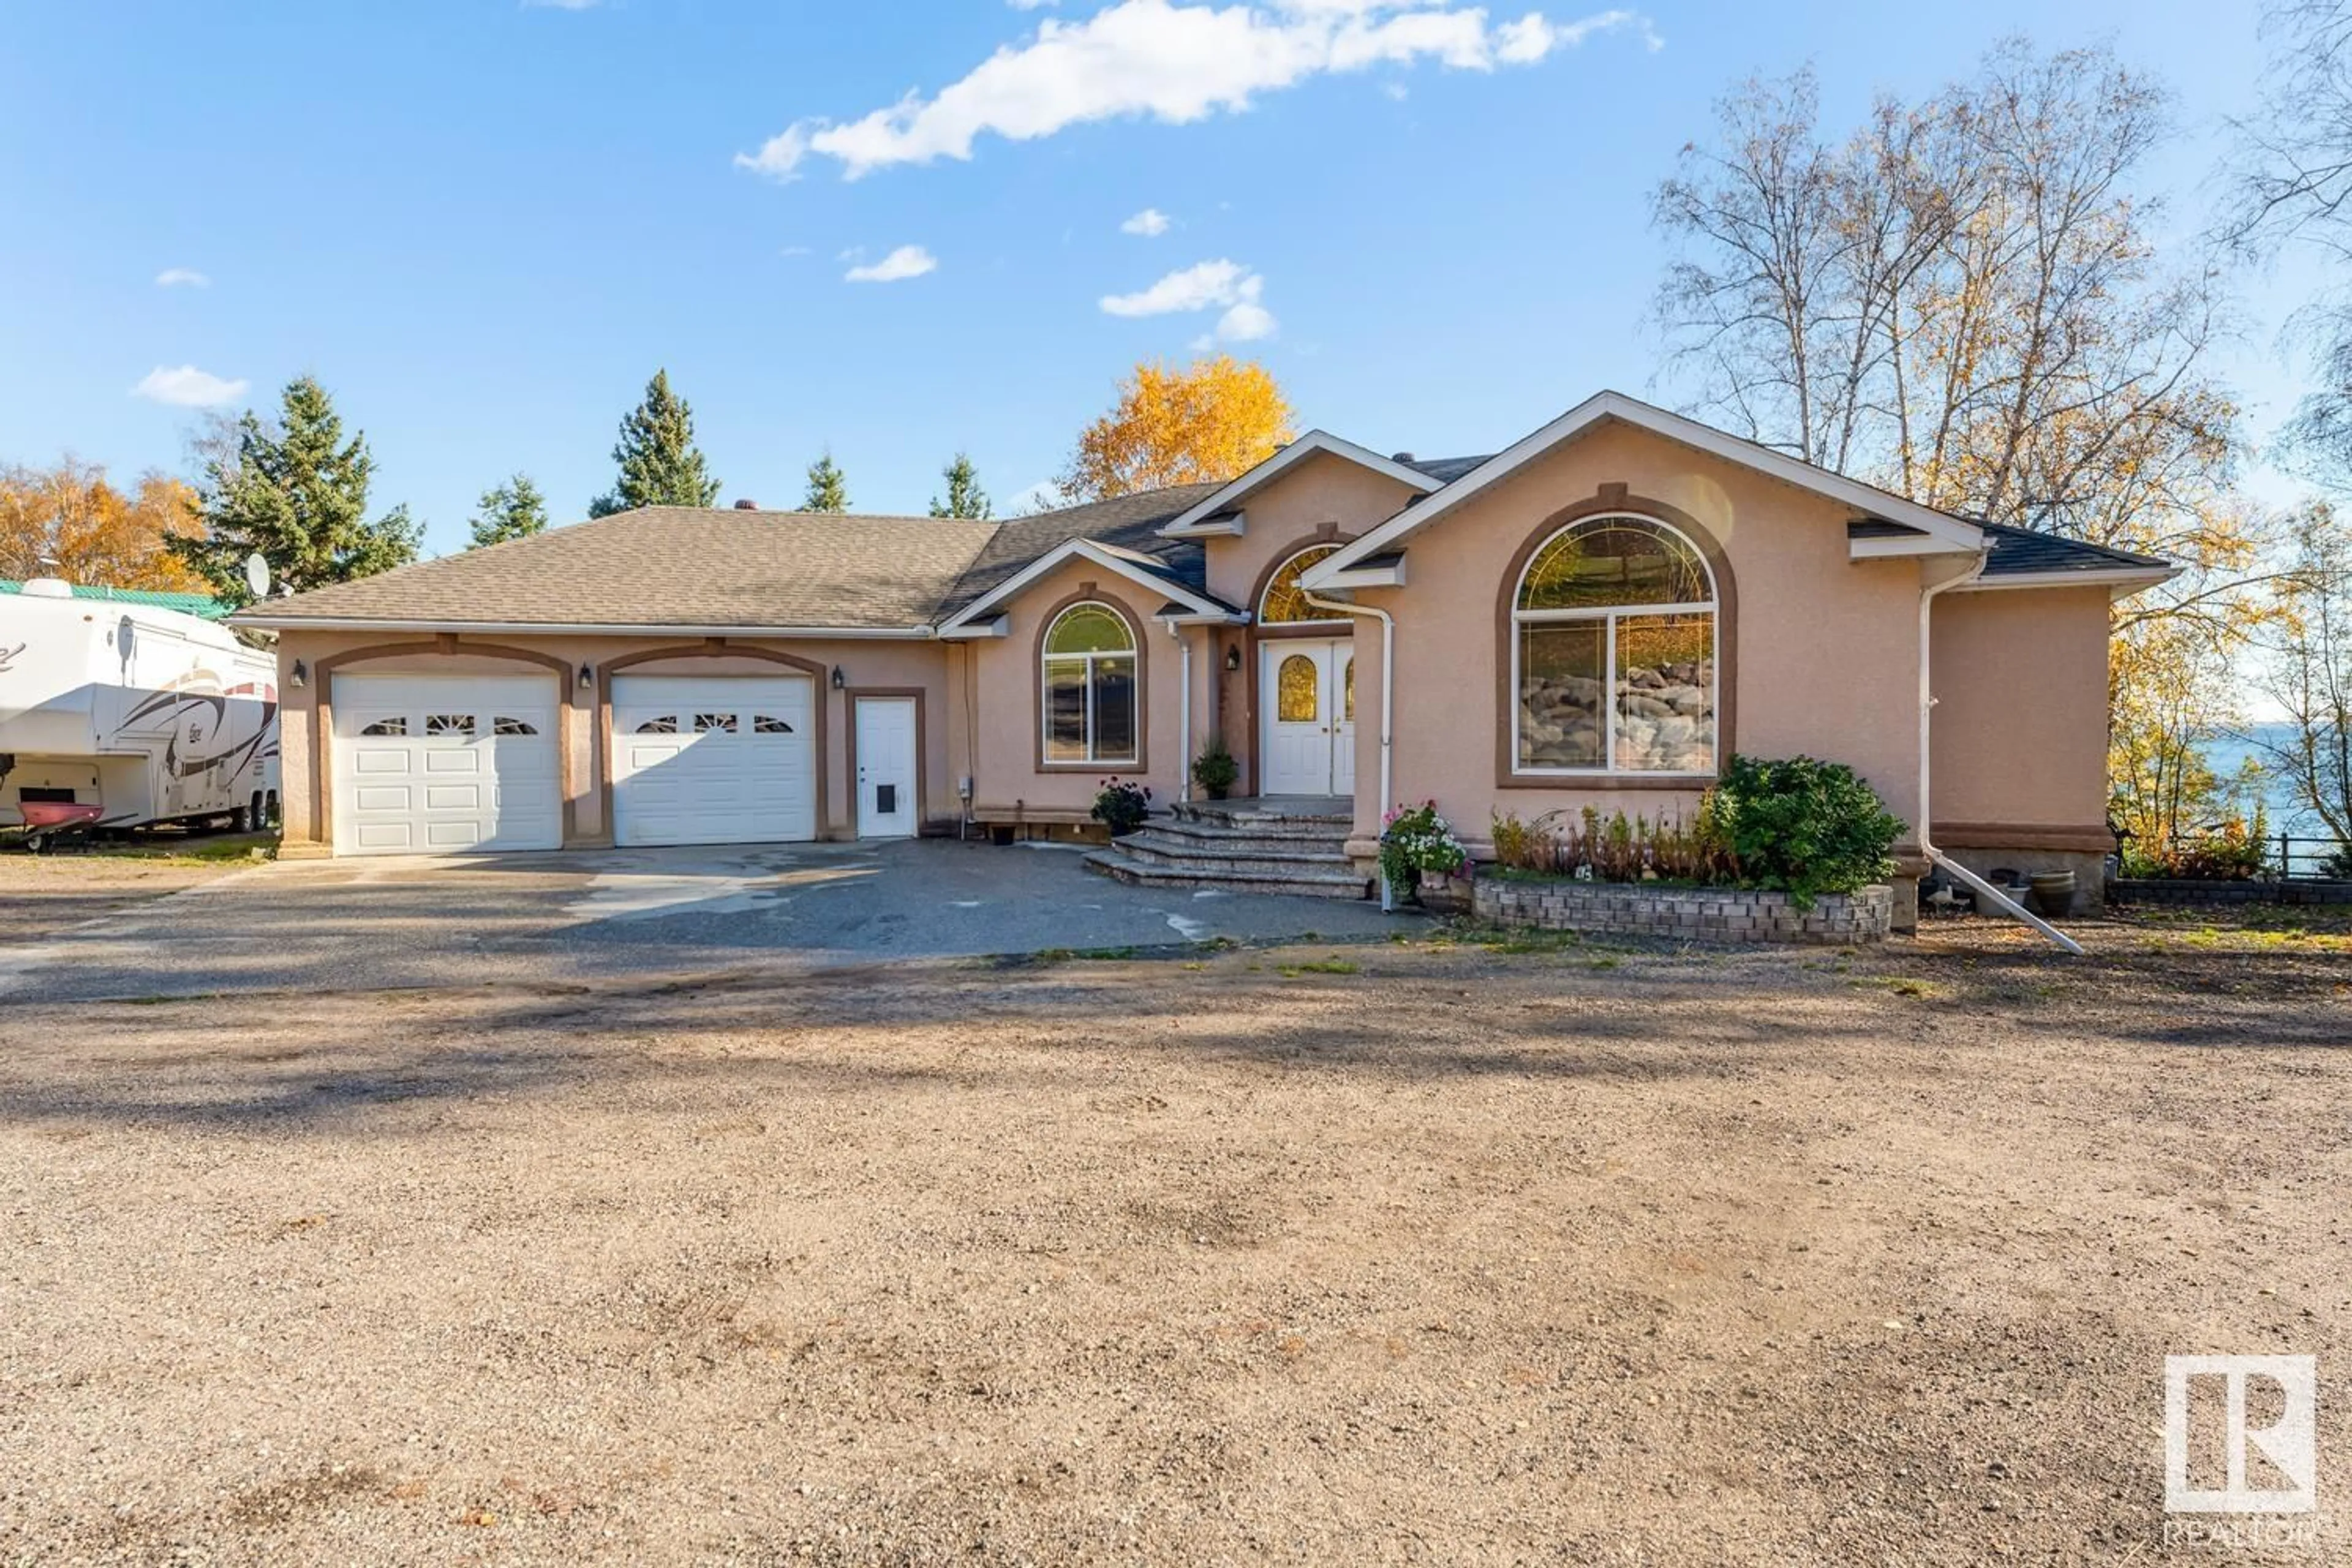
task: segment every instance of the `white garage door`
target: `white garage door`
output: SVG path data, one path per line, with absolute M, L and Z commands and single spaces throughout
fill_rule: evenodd
M 615 841 L 624 846 L 754 843 L 812 840 L 815 836 L 813 684 L 808 678 L 684 678 L 622 677 L 615 679 L 613 711 Z
M 553 679 L 337 675 L 333 681 L 333 822 L 337 852 L 356 855 L 549 849 L 562 847 L 562 805 L 558 762 L 559 696 Z

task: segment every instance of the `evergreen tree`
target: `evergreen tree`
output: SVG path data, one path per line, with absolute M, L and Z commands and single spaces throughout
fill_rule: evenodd
M 974 466 L 967 454 L 960 452 L 942 472 L 948 485 L 945 500 L 933 499 L 929 511 L 932 517 L 976 520 L 988 520 L 992 515 L 991 502 L 979 482 Z
M 807 471 L 808 489 L 802 510 L 805 511 L 840 513 L 848 511 L 850 505 L 844 475 L 827 450 Z
M 328 392 L 308 375 L 285 386 L 278 421 L 267 425 L 249 409 L 236 425 L 234 448 L 225 444 L 208 459 L 199 489 L 198 510 L 205 534 L 169 536 L 168 548 L 206 581 L 215 595 L 235 606 L 250 601 L 242 569 L 248 555 L 257 552 L 268 563 L 274 581 L 297 592 L 375 574 L 415 560 L 424 530 L 402 505 L 371 522 L 365 516 L 373 464 L 363 433 L 346 439 Z
M 476 516 L 471 520 L 471 547 L 477 548 L 538 534 L 549 525 L 544 498 L 526 475 L 516 473 L 508 482 L 482 493 Z
M 708 473 L 705 458 L 694 444 L 690 405 L 672 392 L 664 368 L 649 382 L 643 402 L 624 419 L 613 455 L 621 470 L 614 489 L 591 502 L 590 516 L 598 518 L 646 506 L 708 507 L 715 503 L 721 483 Z

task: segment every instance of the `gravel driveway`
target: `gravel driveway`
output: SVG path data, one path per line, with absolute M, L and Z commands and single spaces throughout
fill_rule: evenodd
M 450 1562 L 1912 1563 L 2159 1559 L 2162 1355 L 2252 1350 L 2321 1357 L 2323 1499 L 2352 1497 L 2347 1330 L 2352 1330 L 2352 1060 L 2340 954 L 2132 939 L 2084 963 L 1966 944 L 1868 958 L 1488 950 L 1439 941 L 1118 963 L 913 963 L 702 982 L 620 976 L 389 993 L 5 1007 L 0 1027 L 0 1561 Z

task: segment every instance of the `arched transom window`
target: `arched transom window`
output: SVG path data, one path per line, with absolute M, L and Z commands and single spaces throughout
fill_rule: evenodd
M 1048 628 L 1043 645 L 1044 755 L 1047 762 L 1097 764 L 1133 764 L 1138 759 L 1139 720 L 1138 660 L 1134 633 L 1126 619 L 1105 604 L 1081 603 L 1061 612 Z
M 1297 581 L 1302 572 L 1338 551 L 1338 544 L 1318 545 L 1300 551 L 1285 562 L 1269 581 L 1259 605 L 1257 617 L 1260 626 L 1305 625 L 1346 625 L 1348 618 L 1309 603 Z
M 1706 559 L 1684 535 L 1660 521 L 1630 515 L 1578 521 L 1546 541 L 1529 560 L 1517 589 L 1513 611 L 1514 758 L 1516 773 L 1713 773 L 1717 767 L 1717 658 L 1716 588 Z

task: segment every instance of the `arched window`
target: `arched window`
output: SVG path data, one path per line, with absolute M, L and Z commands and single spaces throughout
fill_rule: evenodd
M 1257 618 L 1260 625 L 1346 625 L 1349 618 L 1308 603 L 1297 581 L 1303 571 L 1337 552 L 1339 545 L 1327 544 L 1307 548 L 1287 558 L 1270 579 L 1259 605 Z
M 1133 764 L 1139 757 L 1138 660 L 1134 633 L 1125 618 L 1107 605 L 1083 602 L 1061 612 L 1048 628 L 1043 643 L 1042 662 L 1045 758 L 1047 762 L 1099 764 Z
M 1516 773 L 1713 773 L 1717 767 L 1717 658 L 1716 588 L 1705 557 L 1685 536 L 1664 523 L 1631 515 L 1578 521 L 1549 538 L 1530 558 L 1517 587 L 1513 610 L 1514 757 Z

